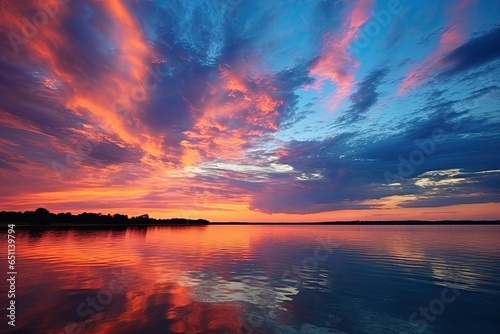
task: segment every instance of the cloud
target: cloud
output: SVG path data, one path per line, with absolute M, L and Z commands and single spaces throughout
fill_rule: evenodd
M 424 61 L 408 73 L 404 79 L 398 90 L 398 94 L 401 95 L 405 94 L 415 88 L 428 78 L 437 69 L 441 66 L 441 62 L 443 57 L 461 43 L 465 39 L 460 32 L 458 25 L 455 25 L 445 30 L 441 35 L 439 45 Z
M 500 183 L 498 178 L 500 174 L 500 170 L 481 170 L 473 172 L 467 172 L 463 170 L 458 169 L 454 170 L 431 171 L 422 174 L 412 181 L 422 189 L 422 193 L 410 201 L 401 203 L 401 207 L 407 208 L 434 207 L 475 203 L 479 203 L 498 202 L 500 195 Z M 449 196 L 451 192 L 454 196 Z
M 345 122 L 349 123 L 356 122 L 363 118 L 372 106 L 378 101 L 379 93 L 377 89 L 383 79 L 388 73 L 388 69 L 384 68 L 374 70 L 370 73 L 358 84 L 356 92 L 352 93 L 349 98 L 352 103 L 351 108 L 340 118 L 340 122 Z
M 440 28 L 440 38 L 437 47 L 422 61 L 411 69 L 404 78 L 398 89 L 397 95 L 401 96 L 416 88 L 443 67 L 443 59 L 448 53 L 456 48 L 466 40 L 465 32 L 465 27 L 469 18 L 466 14 L 468 7 L 472 6 L 475 0 L 459 0 L 451 7 L 447 15 L 448 25 L 445 29 Z
M 336 34 L 324 34 L 322 49 L 318 58 L 311 67 L 310 71 L 311 75 L 317 77 L 319 81 L 316 85 L 318 88 L 327 81 L 333 82 L 336 86 L 336 92 L 329 101 L 330 109 L 334 109 L 341 101 L 344 98 L 350 94 L 355 78 L 355 72 L 359 65 L 355 58 L 349 53 L 349 49 L 356 36 L 359 29 L 370 18 L 370 11 L 373 5 L 373 0 L 361 0 L 351 7 L 349 12 L 346 16 L 341 30 Z
M 448 76 L 455 75 L 470 69 L 481 66 L 500 58 L 500 46 L 498 42 L 500 39 L 500 28 L 496 28 L 481 36 L 468 41 L 449 53 L 444 57 L 444 61 L 447 65 L 447 68 L 442 75 Z
M 358 132 L 344 133 L 323 140 L 311 141 L 292 141 L 285 144 L 276 154 L 280 163 L 289 165 L 294 169 L 287 173 L 288 178 L 271 178 L 269 187 L 263 186 L 255 192 L 251 203 L 253 209 L 270 213 L 291 212 L 304 214 L 323 211 L 388 207 L 385 199 L 396 196 L 413 198 L 392 204 L 400 208 L 418 207 L 436 207 L 467 203 L 467 195 L 474 194 L 474 199 L 468 203 L 487 203 L 500 201 L 500 184 L 494 180 L 500 163 L 500 158 L 491 155 L 491 148 L 500 146 L 500 141 L 495 135 L 500 129 L 499 121 L 473 116 L 472 110 L 459 110 L 462 100 L 448 101 L 438 91 L 429 96 L 428 104 L 415 113 L 413 118 L 399 125 L 399 130 L 391 135 L 370 137 Z M 412 167 L 410 175 L 400 175 L 398 169 L 401 165 L 401 159 L 409 160 L 412 153 L 419 151 L 424 159 Z M 397 176 L 399 185 L 394 187 L 386 178 L 387 171 Z M 448 182 L 448 178 L 461 179 L 459 183 Z M 458 170 L 457 175 L 450 176 L 448 170 Z M 437 140 L 433 136 L 437 133 L 441 134 Z M 426 152 L 421 151 L 424 144 Z

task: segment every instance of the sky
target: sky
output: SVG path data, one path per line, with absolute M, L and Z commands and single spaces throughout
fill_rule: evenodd
M 23 211 L 44 207 L 53 212 L 123 213 L 132 216 L 146 213 L 155 218 L 186 217 L 216 221 L 297 222 L 342 220 L 455 219 L 500 219 L 500 67 L 500 8 L 496 0 L 273 0 L 32 0 L 2 0 L 0 11 L 0 210 Z

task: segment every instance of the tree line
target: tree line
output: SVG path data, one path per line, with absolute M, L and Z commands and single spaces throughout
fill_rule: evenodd
M 159 219 L 151 218 L 146 214 L 130 218 L 124 214 L 104 215 L 100 213 L 91 213 L 85 212 L 74 215 L 68 212 L 64 213 L 52 213 L 44 208 L 39 208 L 34 211 L 17 212 L 13 211 L 4 211 L 0 212 L 0 223 L 22 223 L 38 225 L 129 225 L 202 225 L 209 224 L 209 221 L 202 219 L 189 219 L 181 218 Z

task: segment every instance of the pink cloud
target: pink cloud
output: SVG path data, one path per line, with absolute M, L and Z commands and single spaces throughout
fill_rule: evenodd
M 447 54 L 465 42 L 467 36 L 464 31 L 464 22 L 466 22 L 466 12 L 467 8 L 474 4 L 478 0 L 461 0 L 451 8 L 451 13 L 447 19 L 450 23 L 448 28 L 444 30 L 441 34 L 439 43 L 435 50 L 430 53 L 425 59 L 411 69 L 409 73 L 405 77 L 398 89 L 397 95 L 403 95 L 409 92 L 423 83 L 426 79 L 430 77 L 434 71 L 443 67 L 442 58 Z
M 333 109 L 346 97 L 351 93 L 355 78 L 355 72 L 359 65 L 357 61 L 349 52 L 350 46 L 356 36 L 359 29 L 370 17 L 370 11 L 373 6 L 374 0 L 362 0 L 355 5 L 347 16 L 344 23 L 340 35 L 327 34 L 323 36 L 323 44 L 320 57 L 310 70 L 311 74 L 319 79 L 317 89 L 325 83 L 325 81 L 330 81 L 336 85 L 336 91 L 334 96 L 329 99 L 330 108 Z

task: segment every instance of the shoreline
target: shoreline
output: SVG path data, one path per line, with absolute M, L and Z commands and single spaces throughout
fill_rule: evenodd
M 215 226 L 248 226 L 252 225 L 273 226 L 281 225 L 285 226 L 375 226 L 485 226 L 500 225 L 500 221 L 494 221 L 352 221 L 330 222 L 212 222 L 205 224 L 98 224 L 43 224 L 2 222 L 1 225 L 15 224 L 16 228 L 103 228 L 126 228 L 171 227 L 204 227 L 212 225 Z

